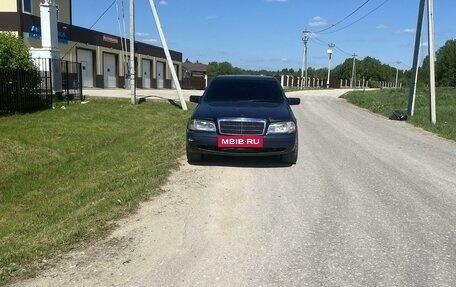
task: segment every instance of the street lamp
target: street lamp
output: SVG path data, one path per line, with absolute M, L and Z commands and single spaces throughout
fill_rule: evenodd
M 302 39 L 304 44 L 303 59 L 303 64 L 301 70 L 301 88 L 306 87 L 307 87 L 307 76 L 308 78 L 307 71 L 307 49 L 308 35 L 310 32 L 306 29 L 302 34 Z M 304 75 L 304 70 L 305 72 L 305 78 Z
M 302 40 L 304 43 L 304 48 L 302 54 L 302 58 L 301 77 L 301 90 L 303 87 L 307 87 L 307 43 L 309 40 L 309 34 L 310 32 L 306 30 L 302 32 Z M 304 78 L 304 70 L 306 74 Z
M 334 46 L 335 48 L 335 44 L 331 43 L 327 45 L 329 46 L 328 47 L 327 51 L 329 59 L 328 69 L 327 84 L 327 88 L 329 88 L 330 82 L 330 78 L 331 62 L 331 58 L 333 51 Z

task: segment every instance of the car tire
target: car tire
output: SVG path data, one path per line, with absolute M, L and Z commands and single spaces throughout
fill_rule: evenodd
M 298 156 L 298 147 L 296 144 L 294 151 L 290 153 L 282 155 L 281 154 L 281 159 L 282 163 L 289 164 L 296 164 Z
M 188 148 L 186 152 L 187 157 L 187 161 L 190 163 L 199 162 L 201 162 L 203 158 L 201 153 L 189 151 Z

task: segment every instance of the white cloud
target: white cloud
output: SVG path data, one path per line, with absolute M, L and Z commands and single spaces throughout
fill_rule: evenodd
M 315 16 L 317 17 L 312 18 L 308 24 L 311 27 L 326 26 L 328 24 L 326 20 L 326 19 L 323 18 L 319 16 Z
M 279 2 L 284 3 L 289 1 L 287 0 L 263 0 L 266 2 Z
M 389 28 L 385 25 L 383 24 L 379 24 L 381 25 L 377 25 L 376 28 L 377 29 L 385 29 Z
M 400 32 L 403 33 L 414 33 L 417 31 L 415 29 L 411 28 L 408 28 L 404 29 Z
M 218 18 L 218 16 L 208 16 L 207 15 L 206 20 L 213 20 Z
M 151 43 L 155 43 L 159 41 L 156 39 L 150 38 L 152 39 L 145 39 L 141 40 L 142 42 Z
M 147 36 L 150 34 L 146 32 L 138 32 L 134 35 L 139 36 Z
M 168 5 L 168 2 L 166 0 L 162 0 L 158 2 L 160 3 L 158 4 L 163 5 Z

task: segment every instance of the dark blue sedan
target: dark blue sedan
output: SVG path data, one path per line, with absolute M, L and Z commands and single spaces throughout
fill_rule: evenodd
M 287 98 L 280 84 L 274 77 L 264 76 L 242 76 L 219 76 L 214 78 L 202 96 L 191 96 L 190 101 L 198 104 L 188 123 L 186 148 L 188 162 L 194 162 L 201 161 L 205 155 L 250 156 L 280 156 L 283 163 L 295 164 L 298 157 L 298 134 L 297 121 L 289 105 L 296 105 L 300 103 L 300 98 Z

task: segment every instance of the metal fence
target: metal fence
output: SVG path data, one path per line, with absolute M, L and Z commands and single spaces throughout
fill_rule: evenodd
M 54 94 L 68 100 L 84 100 L 82 88 L 82 67 L 81 63 L 66 61 L 58 59 L 42 59 L 38 58 L 33 60 L 43 75 L 43 81 L 45 80 L 50 81 Z M 46 76 L 50 74 L 51 80 Z
M 71 100 L 84 100 L 82 88 L 82 71 L 80 63 L 65 61 L 57 59 L 34 59 L 38 70 L 8 69 L 4 69 L 0 68 L 0 114 L 8 114 L 18 112 L 29 112 L 52 107 L 54 98 L 65 99 L 69 102 Z
M 47 80 L 48 74 L 43 75 L 39 72 L 35 70 L 16 70 L 0 69 L 0 114 L 8 114 L 18 112 L 29 112 L 52 107 L 52 88 L 50 85 L 50 81 Z M 44 81 L 42 79 L 44 75 Z
M 83 101 L 84 99 L 82 87 L 82 67 L 81 63 L 75 62 L 64 61 L 60 61 L 61 66 L 62 82 L 62 86 L 65 96 L 67 100 L 78 100 Z

